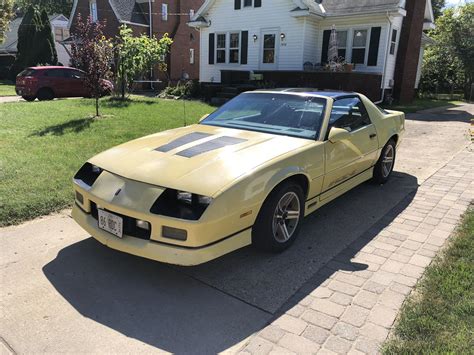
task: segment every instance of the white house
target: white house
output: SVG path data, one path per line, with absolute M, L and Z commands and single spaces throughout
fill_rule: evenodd
M 260 73 L 272 78 L 279 78 L 286 72 L 286 78 L 292 75 L 288 72 L 306 71 L 310 68 L 319 69 L 327 61 L 329 40 L 332 26 L 336 26 L 339 54 L 348 63 L 354 63 L 353 75 L 338 76 L 347 81 L 349 77 L 363 85 L 364 76 L 354 74 L 366 74 L 369 79 L 378 78 L 378 93 L 381 88 L 392 89 L 395 83 L 397 60 L 407 71 L 409 64 L 396 56 L 414 57 L 413 87 L 415 86 L 422 42 L 422 31 L 433 27 L 433 14 L 430 0 L 326 0 L 322 2 L 325 11 L 313 0 L 206 0 L 188 25 L 200 30 L 201 39 L 200 58 L 200 81 L 206 83 L 219 83 L 228 81 L 228 74 L 236 71 Z M 400 40 L 409 42 L 407 46 L 403 46 L 404 53 L 398 53 Z M 317 74 L 307 73 L 305 77 L 313 76 L 318 84 Z M 406 27 L 404 36 L 401 30 Z M 319 82 L 327 82 L 327 78 Z M 402 73 L 403 78 L 408 74 Z M 294 77 L 300 74 L 293 73 Z

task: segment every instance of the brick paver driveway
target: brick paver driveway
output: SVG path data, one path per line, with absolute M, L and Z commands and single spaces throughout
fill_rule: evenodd
M 224 352 L 262 353 L 359 353 L 375 353 L 387 335 L 402 302 L 433 257 L 441 247 L 473 197 L 474 183 L 474 154 L 469 147 L 468 129 L 473 105 L 429 114 L 411 115 L 407 121 L 407 135 L 398 155 L 397 171 L 389 183 L 382 186 L 364 184 L 323 208 L 305 220 L 300 237 L 289 251 L 276 255 L 262 254 L 246 248 L 199 267 L 185 268 L 173 267 L 119 253 L 104 247 L 90 238 L 64 213 L 0 230 L 0 335 L 8 346 L 20 353 L 43 352 L 147 353 L 159 351 L 196 354 Z

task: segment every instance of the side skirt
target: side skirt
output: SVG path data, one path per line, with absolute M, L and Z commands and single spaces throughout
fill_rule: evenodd
M 305 205 L 305 217 L 318 209 L 328 203 L 352 189 L 362 183 L 371 179 L 373 175 L 373 167 L 361 173 L 342 183 L 335 188 L 325 192 L 307 201 Z

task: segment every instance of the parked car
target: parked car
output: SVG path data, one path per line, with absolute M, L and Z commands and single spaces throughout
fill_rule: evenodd
M 16 93 L 28 101 L 32 101 L 37 98 L 40 100 L 51 100 L 55 98 L 68 97 L 90 97 L 91 95 L 89 91 L 84 84 L 84 72 L 75 68 L 59 66 L 44 66 L 42 67 L 29 67 L 17 75 L 16 82 Z M 103 89 L 102 97 L 109 94 L 113 91 L 113 85 L 109 80 L 102 79 L 101 85 Z
M 171 264 L 194 265 L 205 262 L 250 244 L 262 250 L 278 252 L 290 246 L 297 237 L 303 217 L 363 182 L 371 179 L 379 184 L 386 182 L 393 171 L 397 149 L 405 129 L 405 115 L 401 112 L 381 110 L 363 95 L 355 93 L 288 89 L 243 93 L 201 120 L 199 124 L 158 133 L 129 142 L 95 156 L 82 166 L 74 177 L 75 203 L 72 214 L 77 223 L 100 242 L 114 249 Z

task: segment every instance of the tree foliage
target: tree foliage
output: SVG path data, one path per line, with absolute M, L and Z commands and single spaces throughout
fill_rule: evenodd
M 85 73 L 85 85 L 95 100 L 96 112 L 96 116 L 99 116 L 99 99 L 107 88 L 105 80 L 111 76 L 111 65 L 113 58 L 113 46 L 111 40 L 106 38 L 103 33 L 105 22 L 93 22 L 90 17 L 84 22 L 79 14 L 77 19 L 77 23 L 73 33 L 74 43 L 71 47 L 71 61 L 73 66 L 82 69 Z
M 5 39 L 5 34 L 8 30 L 8 26 L 13 16 L 13 1 L 11 0 L 0 0 L 0 45 Z
M 431 0 L 433 12 L 435 20 L 440 16 L 442 15 L 443 9 L 445 6 L 445 0 Z
M 147 35 L 133 36 L 132 30 L 125 25 L 121 25 L 120 32 L 117 41 L 116 51 L 117 55 L 117 79 L 118 87 L 120 87 L 122 100 L 123 100 L 127 91 L 129 92 L 133 84 L 134 79 L 142 76 L 154 66 L 159 65 L 162 69 L 165 68 L 164 59 L 173 41 L 165 34 L 160 40 L 154 36 L 150 38 Z
M 14 0 L 15 9 L 17 14 L 21 15 L 25 14 L 29 6 L 33 5 L 37 6 L 46 11 L 48 15 L 59 14 L 63 14 L 68 18 L 72 9 L 73 0 Z
M 17 55 L 14 63 L 12 72 L 15 74 L 27 67 L 32 66 L 49 64 L 53 65 L 57 64 L 57 56 L 56 49 L 51 27 L 47 13 L 44 10 L 40 11 L 36 6 L 30 6 L 27 11 L 19 27 L 18 32 Z
M 420 87 L 423 92 L 451 91 L 455 89 L 462 89 L 468 99 L 470 88 L 473 82 L 474 74 L 474 3 L 468 3 L 456 8 L 449 8 L 444 10 L 442 15 L 436 21 L 436 28 L 430 32 L 430 37 L 435 41 L 434 45 L 428 47 L 425 52 Z

